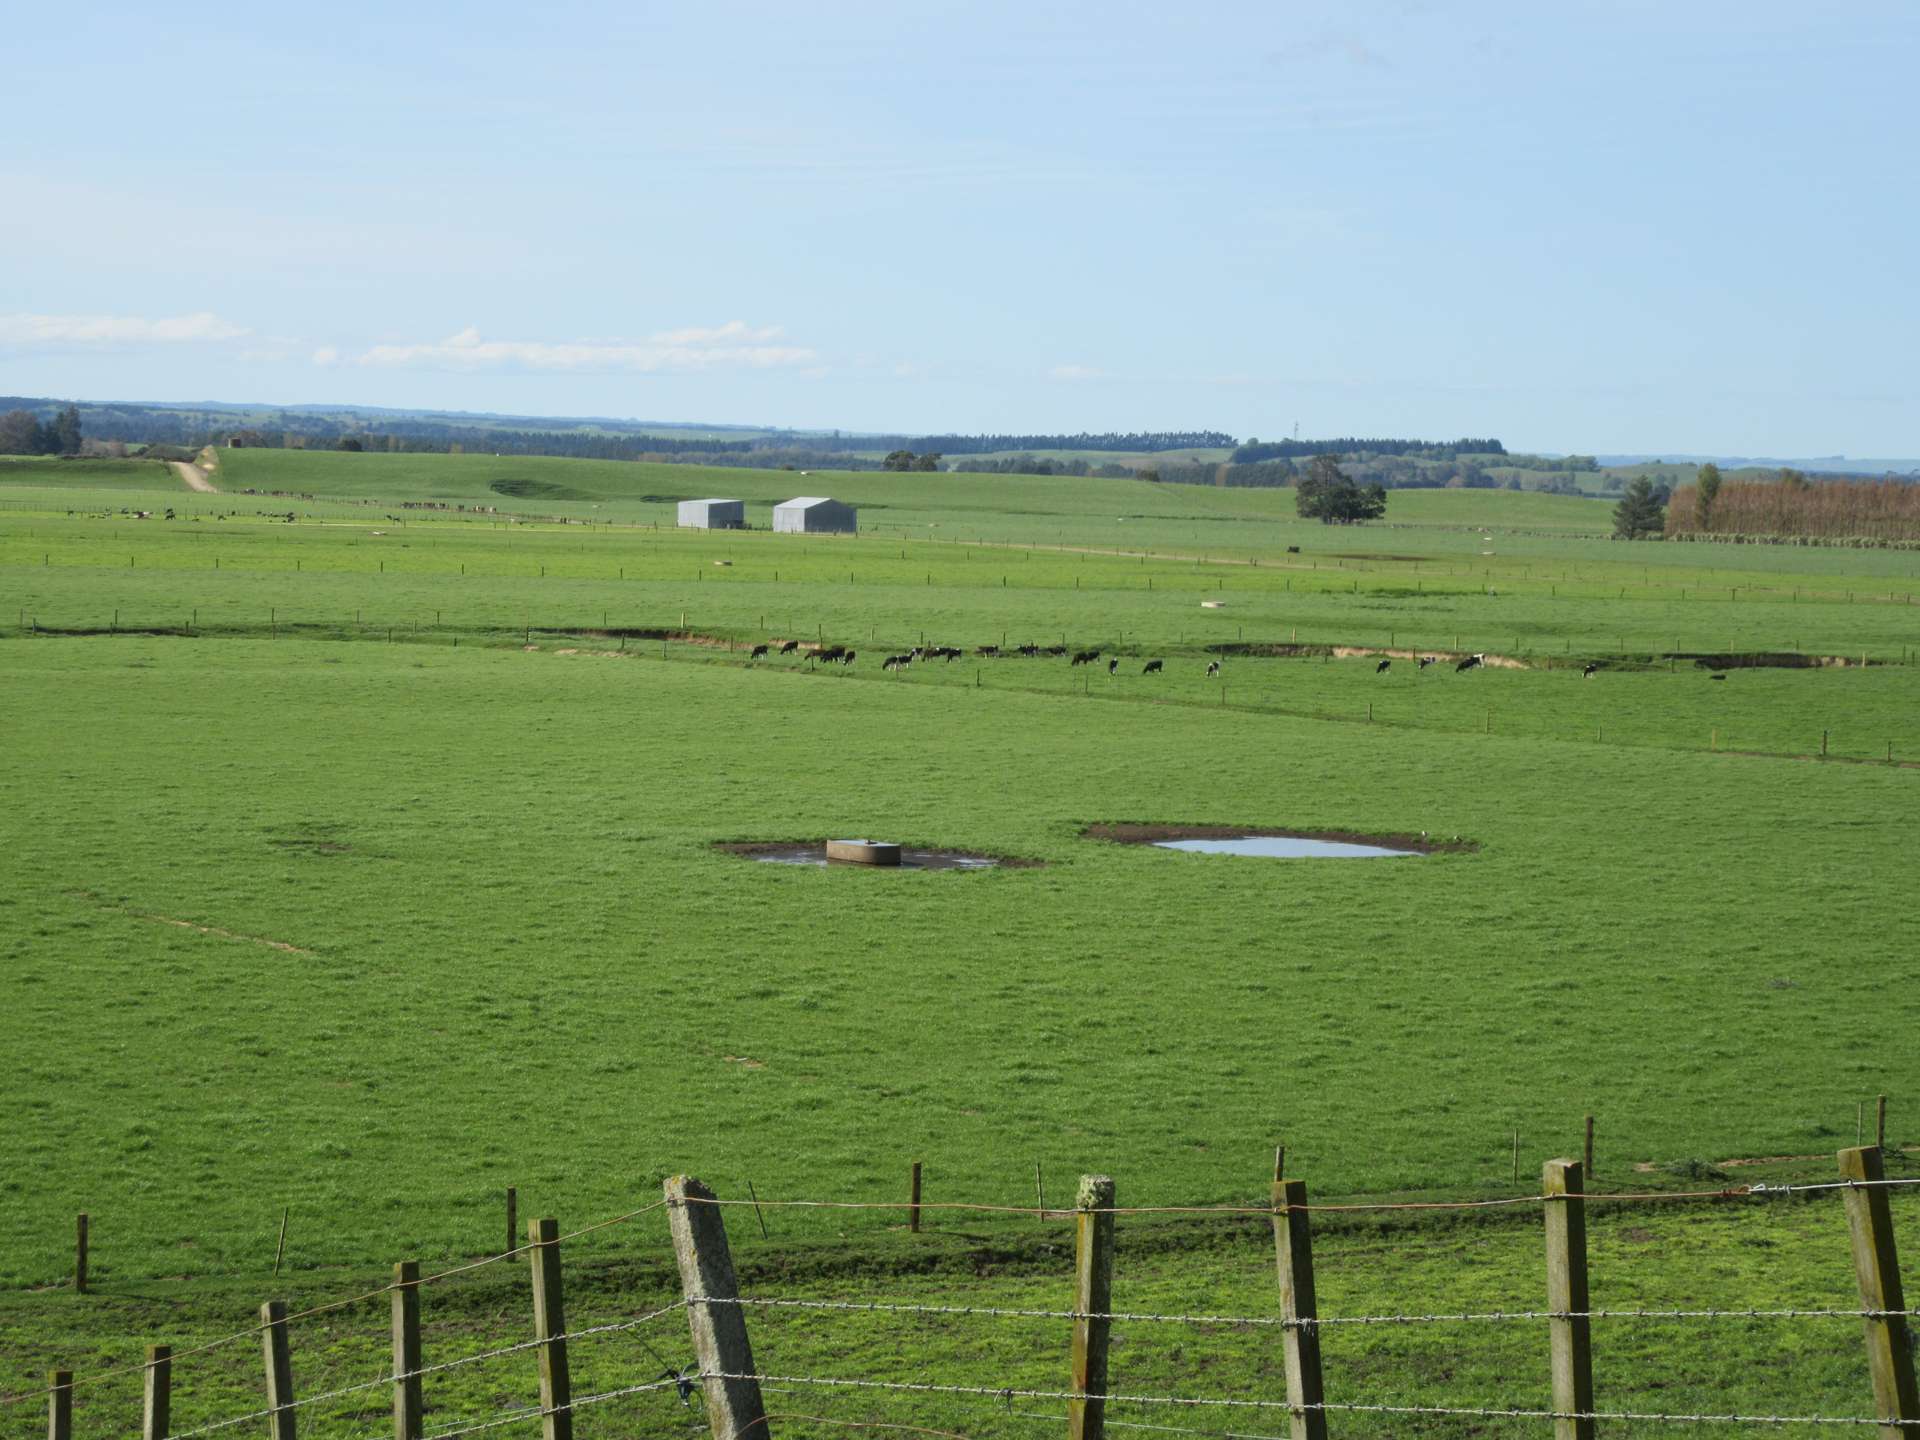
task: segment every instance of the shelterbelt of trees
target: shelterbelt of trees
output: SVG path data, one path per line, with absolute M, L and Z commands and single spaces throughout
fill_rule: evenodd
M 1693 483 L 1675 488 L 1665 514 L 1665 535 L 1681 539 L 1807 538 L 1830 542 L 1920 542 L 1920 484 L 1893 480 L 1811 479 L 1798 470 L 1785 469 L 1773 480 L 1723 480 L 1717 465 L 1702 465 Z

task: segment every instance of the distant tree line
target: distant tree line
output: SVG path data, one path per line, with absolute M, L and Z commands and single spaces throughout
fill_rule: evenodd
M 0 415 L 0 454 L 23 455 L 79 455 L 83 438 L 79 412 L 76 406 L 66 405 L 45 422 L 34 411 L 23 408 L 11 409 Z
M 962 457 L 952 461 L 948 467 L 952 471 L 963 473 L 1012 474 L 1043 476 L 1130 478 L 1138 473 L 1135 468 L 1118 462 L 1095 463 L 1082 458 L 1039 457 L 1023 454 L 994 458 Z
M 1262 441 L 1251 439 L 1236 448 L 1230 458 L 1231 463 L 1249 463 L 1277 459 L 1300 459 L 1332 454 L 1345 458 L 1360 456 L 1408 456 L 1427 459 L 1451 459 L 1464 454 L 1506 455 L 1505 447 L 1500 440 L 1465 438 L 1450 443 L 1408 439 L 1365 439 L 1348 437 L 1335 439 Z
M 859 449 L 908 449 L 917 453 L 931 450 L 946 456 L 1011 451 L 1053 450 L 1150 453 L 1189 448 L 1226 448 L 1236 444 L 1233 436 L 1217 431 L 1141 432 L 1119 433 L 938 435 L 857 436 Z

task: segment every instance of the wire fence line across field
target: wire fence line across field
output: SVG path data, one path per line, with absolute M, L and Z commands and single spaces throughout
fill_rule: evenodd
M 173 1351 L 169 1357 L 170 1364 L 244 1340 L 255 1338 L 274 1327 L 336 1311 L 404 1289 L 418 1290 L 453 1277 L 526 1255 L 538 1247 L 532 1243 L 433 1273 L 407 1283 L 394 1282 L 335 1301 L 321 1303 L 287 1315 L 276 1321 L 265 1321 L 200 1344 Z M 667 1206 L 664 1198 L 628 1212 L 578 1228 L 555 1238 L 554 1245 L 635 1219 Z M 150 1369 L 150 1362 L 142 1360 L 74 1377 L 69 1388 L 98 1383 L 107 1379 Z M 43 1399 L 54 1392 L 51 1386 L 0 1395 L 0 1407 L 28 1400 Z
M 1774 1197 L 1837 1190 L 1890 1189 L 1920 1185 L 1920 1177 L 1871 1180 L 1847 1180 L 1798 1184 L 1757 1182 L 1706 1190 L 1671 1191 L 1588 1192 L 1573 1196 L 1530 1193 L 1522 1195 L 1465 1200 L 1239 1205 L 1158 1205 L 1089 1207 L 1035 1206 L 977 1202 L 892 1200 L 862 1201 L 687 1196 L 672 1203 L 721 1207 L 993 1213 L 1019 1215 L 1052 1220 L 1069 1220 L 1084 1214 L 1269 1218 L 1297 1211 L 1305 1213 L 1359 1213 L 1491 1209 L 1561 1202 L 1570 1198 L 1593 1202 L 1649 1203 Z
M 1090 1311 L 878 1301 L 843 1301 L 765 1297 L 701 1297 L 688 1297 L 684 1305 L 728 1305 L 766 1308 L 969 1317 L 1169 1323 L 1301 1329 L 1346 1325 L 1364 1326 L 1592 1319 L 1692 1320 L 1697 1319 L 1879 1319 L 1920 1317 L 1920 1311 L 1834 1308 L 1716 1309 L 1603 1308 L 1580 1311 L 1506 1311 L 1324 1316 L 1309 1320 L 1289 1320 L 1283 1317 L 1143 1312 Z
M 283 1406 L 266 1408 L 176 1433 L 171 1440 L 189 1440 L 193 1437 L 215 1432 L 243 1422 L 269 1417 L 282 1409 L 295 1410 L 358 1393 L 519 1353 L 558 1343 L 633 1330 L 665 1315 L 684 1310 L 683 1300 L 629 1320 L 586 1327 L 548 1338 L 518 1342 L 398 1374 L 392 1374 L 311 1395 L 298 1397 Z
M 857 1201 L 686 1196 L 672 1203 L 664 1198 L 557 1236 L 554 1245 L 634 1220 L 675 1203 L 781 1209 L 948 1211 L 1018 1215 L 1056 1221 L 1086 1214 L 1277 1218 L 1292 1212 L 1363 1213 L 1478 1210 L 1552 1204 L 1570 1199 L 1630 1203 L 1763 1199 L 1840 1190 L 1895 1190 L 1920 1185 L 1920 1177 L 1785 1184 L 1756 1183 L 1708 1190 L 1590 1193 L 1580 1196 L 1533 1194 L 1466 1200 L 1251 1205 L 1054 1207 L 959 1201 Z M 1697 1319 L 1837 1318 L 1872 1319 L 1911 1318 L 1916 1310 L 1816 1309 L 1538 1311 L 1336 1317 L 1294 1323 L 1270 1316 L 1161 1315 L 1142 1312 L 1087 1312 L 770 1299 L 714 1302 L 886 1312 L 1261 1326 L 1378 1325 L 1585 1318 Z M 258 1336 L 274 1326 L 334 1312 L 405 1289 L 418 1289 L 529 1254 L 540 1246 L 534 1242 L 435 1272 L 412 1282 L 393 1282 L 337 1300 L 320 1303 L 172 1353 L 175 1362 Z M 149 1369 L 150 1362 L 140 1361 L 76 1376 L 66 1388 L 73 1389 Z M 551 1343 L 536 1339 L 413 1372 L 424 1374 Z M 390 1377 L 296 1401 L 301 1406 L 390 1383 Z M 53 1395 L 54 1386 L 0 1395 L 0 1407 Z M 637 1320 L 577 1333 L 583 1335 L 632 1328 L 689 1302 L 682 1301 Z M 194 1433 L 207 1433 L 239 1421 L 222 1421 Z
M 1296 1414 L 1308 1411 L 1550 1420 L 1779 1425 L 1898 1426 L 1904 1422 L 1871 1417 L 1754 1415 L 1719 1413 L 1666 1413 L 1619 1411 L 1566 1411 L 1511 1407 L 1433 1406 L 1332 1402 L 1296 1404 L 1289 1401 L 1214 1397 L 1191 1397 L 1060 1391 L 834 1377 L 767 1375 L 751 1372 L 701 1372 L 699 1380 L 748 1381 L 759 1383 L 966 1396 L 1010 1402 L 1017 1398 L 1128 1405 L 1206 1408 L 1240 1408 Z

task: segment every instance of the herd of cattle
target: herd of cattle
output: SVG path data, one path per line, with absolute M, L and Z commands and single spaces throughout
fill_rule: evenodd
M 777 645 L 763 644 L 753 646 L 748 658 L 755 661 L 776 653 L 780 655 L 797 654 L 805 660 L 851 666 L 857 658 L 857 651 L 843 646 L 809 646 L 795 639 Z M 881 669 L 892 672 L 907 669 L 914 663 L 938 660 L 948 662 L 965 657 L 966 652 L 957 646 L 920 646 L 884 658 Z M 1031 658 L 1056 658 L 1069 656 L 1069 647 L 1028 644 L 1002 650 L 1001 646 L 989 644 L 976 647 L 972 654 L 981 659 L 1015 655 Z M 1121 662 L 1118 656 L 1104 656 L 1099 649 L 1071 651 L 1070 664 L 1076 667 L 1106 658 L 1108 675 L 1116 675 Z M 1485 652 L 1469 655 L 1455 663 L 1456 674 L 1482 667 L 1487 659 Z M 1164 674 L 1164 660 L 1150 658 L 1143 666 L 1142 675 Z M 1440 656 L 1418 656 L 1417 665 L 1421 672 L 1439 662 Z M 1205 676 L 1211 679 L 1221 675 L 1221 662 L 1215 659 L 1206 666 Z M 1389 673 L 1393 659 L 1382 658 L 1375 667 L 1375 674 Z M 1583 665 L 1583 677 L 1591 679 L 1600 667 L 1594 662 Z

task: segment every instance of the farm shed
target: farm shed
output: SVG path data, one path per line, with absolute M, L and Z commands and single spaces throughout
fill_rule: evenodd
M 736 499 L 697 499 L 678 502 L 677 511 L 677 523 L 680 528 L 732 529 L 744 528 L 744 502 Z
M 856 531 L 857 512 L 853 506 L 824 497 L 797 497 L 775 507 L 773 514 L 773 527 L 776 532 L 799 533 L 852 533 Z

